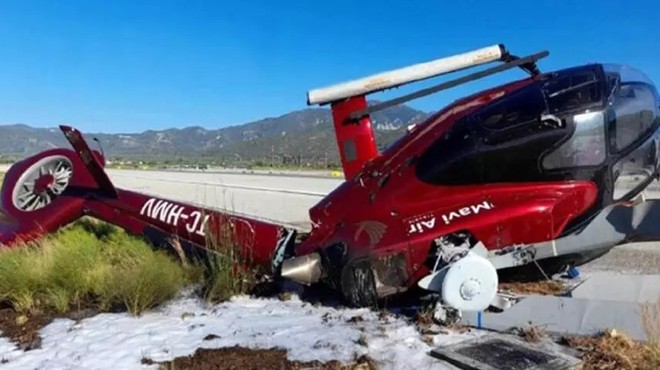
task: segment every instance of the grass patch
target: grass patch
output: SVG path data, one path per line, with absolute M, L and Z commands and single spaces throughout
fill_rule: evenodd
M 249 293 L 257 283 L 257 277 L 261 274 L 257 267 L 253 267 L 251 255 L 244 253 L 249 249 L 237 243 L 237 226 L 231 216 L 220 216 L 213 225 L 207 225 L 206 232 L 206 247 L 208 251 L 205 255 L 205 260 L 202 264 L 205 266 L 202 293 L 205 300 L 209 302 L 218 302 L 226 300 L 232 296 Z
M 645 344 L 633 340 L 624 334 L 614 331 L 610 331 L 594 337 L 579 337 L 567 338 L 568 345 L 582 352 L 581 358 L 583 362 L 582 367 L 583 370 L 654 370 L 660 369 L 660 346 L 655 343 L 649 343 Z
M 71 310 L 91 307 L 103 311 L 128 311 L 136 316 L 172 298 L 186 285 L 196 284 L 200 287 L 199 293 L 208 302 L 224 301 L 235 295 L 249 293 L 257 281 L 258 272 L 250 266 L 250 257 L 241 252 L 246 250 L 235 242 L 235 226 L 229 217 L 220 221 L 220 227 L 213 227 L 213 232 L 207 232 L 207 247 L 209 251 L 200 260 L 188 261 L 177 238 L 169 240 L 171 251 L 157 250 L 146 240 L 130 235 L 120 228 L 107 223 L 88 218 L 83 219 L 44 238 L 14 248 L 0 249 L 0 302 L 7 302 L 17 313 L 30 314 L 43 312 L 66 313 Z
M 526 282 L 504 283 L 499 283 L 498 290 L 516 294 L 527 295 L 560 295 L 566 292 L 566 288 L 562 282 L 551 280 L 547 280 L 543 281 Z
M 135 315 L 157 306 L 174 297 L 185 285 L 198 284 L 200 295 L 208 302 L 224 301 L 235 295 L 249 293 L 257 282 L 258 271 L 250 267 L 250 257 L 243 254 L 244 249 L 234 242 L 234 226 L 230 220 L 222 220 L 220 228 L 208 233 L 207 244 L 209 251 L 200 260 L 188 261 L 179 242 L 175 239 L 168 241 L 174 253 L 156 249 L 144 239 L 130 235 L 116 226 L 89 218 L 85 218 L 51 235 L 27 244 L 8 249 L 0 249 L 0 301 L 9 303 L 17 313 L 30 314 L 43 312 L 66 313 L 71 310 L 91 307 L 103 311 L 121 311 L 126 310 Z
M 647 340 L 646 342 L 639 342 L 632 339 L 624 333 L 620 333 L 615 330 L 607 331 L 597 336 L 591 337 L 585 337 L 579 336 L 566 339 L 568 345 L 581 351 L 583 363 L 582 369 L 587 370 L 596 369 L 615 370 L 653 370 L 660 369 L 660 298 L 653 302 L 648 302 L 641 304 L 641 321 Z
M 183 266 L 163 251 L 156 251 L 146 242 L 140 238 L 129 235 L 119 228 L 103 223 L 85 219 L 52 235 L 35 242 L 14 248 L 0 250 L 0 300 L 8 302 L 17 312 L 30 313 L 46 310 L 63 313 L 72 308 L 92 305 L 103 310 L 114 309 L 127 310 L 135 316 L 170 299 L 186 284 L 190 282 L 189 276 Z

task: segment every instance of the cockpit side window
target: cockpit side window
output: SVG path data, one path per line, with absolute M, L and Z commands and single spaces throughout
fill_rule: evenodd
M 600 165 L 606 160 L 606 133 L 604 125 L 605 120 L 602 111 L 603 97 L 601 80 L 597 76 L 596 70 L 592 68 L 584 68 L 580 71 L 573 69 L 560 73 L 547 81 L 544 87 L 550 112 L 562 115 L 568 127 L 573 130 L 570 138 L 543 158 L 542 165 L 544 169 L 551 170 Z
M 487 129 L 494 130 L 510 129 L 516 126 L 528 124 L 537 121 L 546 108 L 544 100 L 540 90 L 537 86 L 532 86 L 513 93 L 503 99 L 496 101 L 484 108 L 475 116 L 475 121 L 483 124 Z
M 656 95 L 654 90 L 649 86 L 643 83 L 629 83 L 620 85 L 612 94 L 611 103 L 610 107 L 612 112 L 611 116 L 612 124 L 610 126 L 613 131 L 612 135 L 613 149 L 618 152 L 627 148 L 638 139 L 646 135 L 653 126 L 657 118 Z
M 543 167 L 546 169 L 553 169 L 568 168 L 584 166 L 595 166 L 603 163 L 606 158 L 606 143 L 603 112 L 588 112 L 573 116 L 572 121 L 575 127 L 575 131 L 569 140 L 565 142 L 558 148 L 543 158 Z
M 422 153 L 416 167 L 416 174 L 421 181 L 432 184 L 455 185 L 533 181 L 542 179 L 543 175 L 539 169 L 538 159 L 547 146 L 553 146 L 566 136 L 567 131 L 555 122 L 544 122 L 542 118 L 547 109 L 543 94 L 538 83 L 533 83 L 525 87 L 485 106 L 458 121 L 442 135 Z
M 549 113 L 554 114 L 560 112 L 565 112 L 577 109 L 583 109 L 591 105 L 598 105 L 602 103 L 601 89 L 599 81 L 594 70 L 589 69 L 579 72 L 563 73 L 547 81 L 544 87 L 544 91 L 547 97 L 548 103 Z

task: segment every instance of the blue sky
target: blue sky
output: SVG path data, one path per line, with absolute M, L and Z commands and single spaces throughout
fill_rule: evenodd
M 26 1 L 3 0 L 0 4 L 0 124 L 23 123 L 44 128 L 65 123 L 93 132 L 129 132 L 195 125 L 214 129 L 306 108 L 306 90 L 501 42 L 515 54 L 524 55 L 547 49 L 552 54 L 539 64 L 544 71 L 592 62 L 613 62 L 630 64 L 645 71 L 650 78 L 660 85 L 660 4 L 656 1 L 476 1 L 256 1 L 143 0 L 139 1 Z M 412 102 L 412 107 L 435 111 L 458 97 L 523 75 L 519 69 Z M 440 80 L 436 80 L 372 96 L 384 100 Z

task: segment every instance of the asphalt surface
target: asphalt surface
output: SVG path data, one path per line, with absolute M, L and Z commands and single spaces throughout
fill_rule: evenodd
M 602 271 L 606 271 L 623 274 L 660 274 L 660 243 L 656 242 L 649 242 L 645 243 L 637 243 L 624 245 L 613 248 L 610 252 L 602 257 L 583 266 L 579 269 L 584 273 L 589 273 Z
M 108 173 L 117 186 L 167 198 L 200 204 L 208 207 L 224 209 L 305 229 L 309 229 L 308 209 L 343 182 L 340 178 L 278 174 L 277 175 L 240 173 L 173 172 L 161 171 L 122 170 L 109 169 Z M 635 243 L 616 247 L 606 255 L 581 267 L 582 272 L 610 271 L 620 273 L 647 274 L 660 274 L 660 243 Z M 660 192 L 652 191 L 645 194 L 650 198 L 660 198 Z
M 107 172 L 116 186 L 165 198 L 198 204 L 206 207 L 221 209 L 294 226 L 305 229 L 309 228 L 308 210 L 344 181 L 339 178 L 312 176 L 293 176 L 258 174 L 163 171 L 122 170 L 110 169 Z

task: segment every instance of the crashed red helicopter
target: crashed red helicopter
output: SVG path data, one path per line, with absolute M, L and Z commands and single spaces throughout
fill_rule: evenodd
M 296 230 L 276 224 L 115 188 L 105 173 L 103 154 L 90 149 L 79 131 L 67 126 L 60 127 L 74 149 L 51 149 L 12 165 L 2 187 L 2 217 L 0 242 L 8 245 L 52 232 L 86 214 L 154 239 L 173 235 L 203 250 L 209 233 L 228 225 L 245 255 L 250 255 L 255 264 L 268 267 L 275 278 L 293 280 L 307 285 L 321 283 L 336 288 L 352 306 L 372 306 L 380 300 L 416 288 L 440 293 L 439 307 L 471 311 L 485 310 L 496 299 L 498 282 L 503 278 L 529 279 L 548 276 L 597 258 L 617 245 L 633 241 L 660 240 L 655 221 L 660 219 L 658 201 L 643 198 L 643 191 L 658 177 L 659 97 L 654 84 L 640 71 L 621 65 L 591 64 L 541 74 L 536 62 L 549 54 L 545 51 L 521 58 L 510 54 L 501 44 L 308 92 L 308 104 L 330 104 L 346 181 L 309 210 L 313 229 L 303 237 Z M 370 113 L 514 68 L 520 68 L 530 76 L 456 101 L 408 130 L 405 135 L 379 154 L 370 121 Z M 494 62 L 499 64 L 389 101 L 368 106 L 366 95 L 417 81 Z

